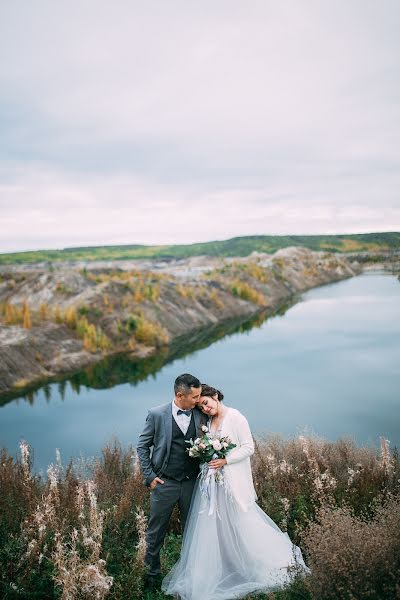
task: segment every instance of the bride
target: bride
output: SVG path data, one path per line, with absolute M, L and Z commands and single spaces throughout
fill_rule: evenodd
M 243 597 L 252 592 L 270 592 L 283 587 L 290 579 L 288 568 L 296 566 L 305 573 L 310 572 L 303 559 L 300 549 L 292 543 L 287 533 L 281 531 L 274 521 L 257 505 L 251 470 L 250 457 L 254 452 L 254 443 L 247 420 L 239 411 L 223 404 L 223 394 L 211 386 L 203 385 L 198 407 L 209 416 L 208 427 L 210 434 L 217 437 L 227 436 L 237 446 L 229 451 L 225 459 L 215 459 L 207 464 L 214 476 L 218 471 L 220 481 L 213 486 L 213 493 L 205 489 L 204 481 L 197 480 L 184 533 L 180 558 L 162 582 L 162 591 L 166 594 L 175 596 L 184 600 L 225 600 Z

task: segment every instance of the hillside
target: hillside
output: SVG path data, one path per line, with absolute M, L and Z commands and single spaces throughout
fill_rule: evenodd
M 339 252 L 381 252 L 400 251 L 400 232 L 339 235 L 252 236 L 238 237 L 226 240 L 184 245 L 159 245 L 155 246 L 133 245 L 81 247 L 0 254 L 0 265 L 68 261 L 116 260 L 139 259 L 147 259 L 152 258 L 159 259 L 186 258 L 203 255 L 218 257 L 236 256 L 241 257 L 249 256 L 253 252 L 273 253 L 280 249 L 292 246 L 304 247 L 316 251 Z
M 33 383 L 58 375 L 76 371 L 87 365 L 99 362 L 103 357 L 125 352 L 140 359 L 170 347 L 177 340 L 206 329 L 210 336 L 214 328 L 229 320 L 243 320 L 264 311 L 272 313 L 297 294 L 316 286 L 353 276 L 361 270 L 359 265 L 348 261 L 341 256 L 328 253 L 316 253 L 303 248 L 289 248 L 278 251 L 271 257 L 265 256 L 249 259 L 209 259 L 200 272 L 191 273 L 190 264 L 194 259 L 179 262 L 186 262 L 186 271 L 166 272 L 159 271 L 160 264 L 154 261 L 150 270 L 123 270 L 115 268 L 92 269 L 68 268 L 4 272 L 0 278 L 0 393 L 16 392 Z

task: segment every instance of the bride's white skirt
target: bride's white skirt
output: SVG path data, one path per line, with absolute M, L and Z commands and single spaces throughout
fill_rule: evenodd
M 254 591 L 272 591 L 280 588 L 290 581 L 290 576 L 286 567 L 296 565 L 306 573 L 310 572 L 303 559 L 300 549 L 293 545 L 287 533 L 281 531 L 272 519 L 255 503 L 245 513 L 239 506 L 225 491 L 224 487 L 216 486 L 216 503 L 218 511 L 214 511 L 212 515 L 208 515 L 209 506 L 208 500 L 201 492 L 198 482 L 195 488 L 182 543 L 181 557 L 162 583 L 162 591 L 169 595 L 179 594 L 183 600 L 225 600 L 242 597 Z

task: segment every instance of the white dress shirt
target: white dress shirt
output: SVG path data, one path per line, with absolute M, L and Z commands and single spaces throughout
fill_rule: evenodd
M 173 399 L 172 404 L 172 413 L 175 420 L 177 424 L 185 436 L 186 434 L 190 424 L 191 414 L 189 415 L 182 414 L 182 413 L 178 415 L 178 412 L 179 408 L 175 403 L 175 399 Z

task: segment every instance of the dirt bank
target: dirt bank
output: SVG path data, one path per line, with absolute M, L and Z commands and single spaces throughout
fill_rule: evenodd
M 198 257 L 186 260 L 157 262 L 143 261 L 126 264 L 82 264 L 59 268 L 11 269 L 2 272 L 0 279 L 0 394 L 23 388 L 35 382 L 81 369 L 111 354 L 127 352 L 138 358 L 148 356 L 178 338 L 232 319 L 250 317 L 263 310 L 273 311 L 296 294 L 317 286 L 354 276 L 362 270 L 359 264 L 341 256 L 299 248 L 285 248 L 272 255 L 256 254 L 244 259 Z

